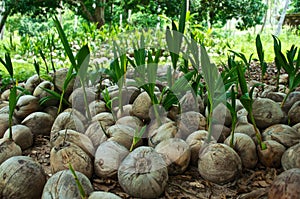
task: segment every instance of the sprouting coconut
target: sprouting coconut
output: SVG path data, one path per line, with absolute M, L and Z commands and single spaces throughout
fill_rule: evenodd
M 168 178 L 168 172 L 166 164 L 164 160 L 161 155 L 156 152 L 153 148 L 149 147 L 142 146 L 137 148 L 130 153 L 122 162 L 118 170 L 118 179 L 120 184 L 124 191 L 134 197 L 143 198 L 158 198 L 163 192 L 167 184 Z
M 281 109 L 280 105 L 272 100 L 267 98 L 258 98 L 252 103 L 253 114 L 257 127 L 262 129 L 265 128 L 266 128 L 272 125 L 280 123 L 284 117 L 283 111 Z
M 48 81 L 43 81 L 36 87 L 33 93 L 33 96 L 37 97 L 39 99 L 43 99 L 41 98 L 52 96 L 44 89 L 52 90 L 52 91 L 54 90 L 54 86 L 52 82 Z M 58 104 L 58 100 L 56 99 L 49 99 L 51 100 L 47 100 L 43 105 L 44 106 L 54 106 Z
M 138 117 L 132 116 L 127 116 L 119 118 L 116 122 L 116 124 L 122 125 L 126 125 L 134 129 L 139 131 L 144 125 L 144 124 Z
M 151 100 L 149 96 L 146 92 L 140 93 L 133 103 L 132 108 L 132 114 L 137 117 L 141 119 L 142 120 L 149 120 L 150 118 L 149 114 L 149 110 L 151 106 L 152 105 Z
M 0 114 L 0 138 L 2 138 L 4 134 L 9 127 L 9 115 L 8 113 L 6 114 Z M 17 120 L 13 117 L 12 121 L 12 125 L 13 125 L 17 124 Z
M 92 122 L 100 122 L 104 129 L 106 129 L 115 124 L 115 121 L 112 113 L 107 112 L 104 112 L 100 113 L 96 115 L 92 118 Z
M 64 68 L 57 70 L 55 73 L 53 78 L 55 87 L 60 91 L 64 90 L 63 89 L 64 83 L 69 69 L 67 68 Z M 65 92 L 66 95 L 72 94 L 70 93 L 73 91 L 74 85 L 75 80 L 73 80 L 75 79 L 71 80 Z
M 31 131 L 34 135 L 44 135 L 49 136 L 50 134 L 51 129 L 54 122 L 54 119 L 50 114 L 42 112 L 35 112 L 30 114 L 20 123 L 23 125 L 27 126 Z
M 176 135 L 177 131 L 177 127 L 175 122 L 168 122 L 163 124 L 159 127 L 159 128 L 151 132 L 149 132 L 148 139 L 148 145 L 154 147 L 161 142 L 161 141 L 166 140 L 170 138 L 174 138 Z
M 293 105 L 294 104 L 298 101 L 300 100 L 300 92 L 298 91 L 293 91 L 295 92 L 291 92 L 284 103 L 282 108 L 287 114 L 289 111 Z
M 11 198 L 9 199 L 18 198 L 41 198 L 42 193 L 44 186 L 46 182 L 46 175 L 41 165 L 33 160 L 33 159 L 27 156 L 15 156 L 10 158 L 4 162 L 0 166 L 0 198 L 6 199 Z
M 101 199 L 99 198 L 104 199 L 120 199 L 122 198 L 114 194 L 109 192 L 99 191 L 95 191 L 93 192 L 92 192 L 88 198 L 89 199 Z
M 13 140 L 6 138 L 1 138 L 0 141 L 0 164 L 11 157 L 15 156 L 19 156 L 22 155 L 22 151 L 19 145 L 16 144 Z
M 61 131 L 59 130 L 69 129 L 77 131 L 81 133 L 85 133 L 85 129 L 84 125 L 80 119 L 76 116 L 70 112 L 63 112 L 59 114 L 54 121 L 54 122 L 51 129 L 50 137 L 52 137 L 55 133 Z
M 212 124 L 211 133 L 212 131 L 212 137 L 217 140 L 218 143 L 223 143 L 226 138 L 230 135 L 231 129 L 229 127 L 225 126 L 222 124 L 215 123 L 217 124 Z
M 288 113 L 288 118 L 291 125 L 292 125 L 296 124 L 300 122 L 300 101 L 296 101 L 298 102 L 294 102 L 296 103 L 294 104 L 293 105 L 290 109 Z
M 238 118 L 238 121 L 235 128 L 235 132 L 242 133 L 247 135 L 252 138 L 255 142 L 257 141 L 255 132 L 255 128 L 254 128 L 253 124 L 249 123 L 247 117 L 248 116 L 242 116 Z
M 166 123 L 173 121 L 171 120 L 167 117 L 163 117 L 159 119 L 161 120 L 160 121 L 156 119 L 151 120 L 149 124 L 147 126 L 147 132 L 146 134 L 150 135 L 153 131 L 157 129 L 162 125 Z
M 199 130 L 194 132 L 187 137 L 186 142 L 190 147 L 191 151 L 191 159 L 190 161 L 193 166 L 197 166 L 198 165 L 199 153 L 200 149 L 204 146 L 206 142 L 205 142 L 208 136 L 208 132 L 205 130 Z M 216 140 L 212 137 L 211 143 L 216 143 Z
M 283 154 L 281 159 L 281 163 L 284 170 L 288 170 L 294 168 L 300 168 L 300 156 L 299 158 L 300 150 L 300 143 L 297 144 L 287 149 Z
M 91 113 L 91 115 L 92 117 L 100 113 L 108 111 L 106 105 L 104 101 L 100 100 L 96 100 L 92 101 L 89 105 L 89 109 Z
M 197 112 L 204 113 L 205 107 L 204 109 L 204 104 L 203 100 L 199 95 L 195 96 L 194 96 L 192 92 L 187 92 L 179 101 L 182 110 L 181 112 L 195 111 Z
M 70 164 L 73 166 L 74 170 L 81 172 L 87 176 L 89 178 L 91 178 L 93 174 L 93 166 L 92 161 L 89 155 L 83 150 L 78 146 L 70 142 L 64 142 L 58 147 L 54 147 L 51 149 L 50 156 L 50 162 L 52 173 L 55 173 L 62 170 L 68 169 Z
M 83 88 L 76 88 L 71 94 L 69 97 L 69 101 L 72 105 L 72 108 L 77 110 L 84 115 L 85 115 L 86 109 L 86 105 L 84 99 L 84 95 Z M 85 88 L 87 104 L 88 105 L 93 101 L 96 99 L 96 94 L 93 90 L 89 88 Z
M 116 141 L 117 142 L 122 145 L 128 149 L 130 149 L 134 135 L 136 131 L 137 130 L 135 130 L 128 126 L 122 125 L 113 125 L 107 129 L 108 140 Z M 137 143 L 136 147 L 142 144 L 142 140 L 141 140 Z
M 48 179 L 48 180 L 43 190 L 42 197 L 40 198 L 45 199 L 61 198 L 72 199 L 82 199 L 81 194 L 80 196 L 80 191 L 72 173 L 70 170 L 64 170 L 56 173 Z M 87 177 L 82 173 L 77 171 L 75 171 L 78 180 L 82 186 L 84 192 L 88 195 L 93 192 L 93 187 L 91 183 Z
M 17 102 L 15 112 L 14 111 L 15 115 L 16 118 L 21 120 L 28 116 L 30 114 L 39 110 L 40 109 L 39 100 L 37 97 L 30 95 L 22 95 Z
M 36 74 L 28 78 L 25 84 L 25 89 L 31 93 L 33 93 L 34 89 L 41 83 L 41 81 L 40 77 Z
M 233 149 L 226 145 L 219 143 L 214 144 L 210 144 L 207 146 L 200 149 L 198 164 L 198 170 L 201 176 L 205 179 L 211 182 L 219 184 L 223 184 L 231 181 L 237 178 L 240 174 L 242 170 L 242 164 L 241 160 L 239 156 Z
M 300 194 L 300 188 L 299 190 L 300 184 L 300 169 L 298 168 L 293 168 L 295 169 L 290 169 L 283 172 L 278 176 L 276 177 L 271 186 L 268 192 L 268 198 L 271 199 L 281 199 L 285 198 L 288 199 L 295 199 L 299 198 Z
M 177 137 L 185 140 L 189 135 L 195 131 L 200 130 L 205 130 L 206 124 L 206 119 L 201 113 L 192 111 L 190 111 L 181 114 L 177 122 L 178 130 L 178 132 L 176 136 Z
M 164 156 L 165 161 L 168 166 L 168 172 L 170 175 L 174 175 L 181 174 L 186 170 L 190 162 L 191 154 L 191 150 L 189 146 L 184 140 L 177 138 L 170 138 L 160 142 L 155 148 L 155 151 Z
M 286 149 L 283 145 L 273 140 L 267 140 L 263 142 L 266 144 L 266 149 L 262 150 L 259 146 L 257 149 L 259 159 L 262 164 L 267 167 L 279 168 L 281 165 L 281 158 Z
M 258 161 L 257 151 L 256 150 L 256 146 L 252 138 L 249 136 L 245 134 L 241 133 L 234 133 L 234 136 L 233 149 L 237 152 L 241 159 L 243 167 L 246 168 L 251 169 L 255 167 Z M 232 136 L 230 136 L 223 142 L 227 145 L 230 146 L 230 142 L 232 138 Z
M 27 126 L 23 125 L 13 125 L 12 128 L 12 138 L 16 144 L 20 146 L 22 150 L 24 150 L 32 146 L 33 142 L 33 135 L 31 131 Z M 9 138 L 9 128 L 5 133 L 3 137 L 5 138 Z
M 128 104 L 123 106 L 123 111 L 117 107 L 116 106 L 117 110 L 116 112 L 118 113 L 116 115 L 118 119 L 125 116 L 131 116 L 132 114 L 132 104 Z
M 66 141 L 70 142 L 78 146 L 84 151 L 92 158 L 93 158 L 95 153 L 95 149 L 93 146 L 92 142 L 86 135 L 73 130 L 67 129 L 66 130 L 62 130 L 54 134 L 50 140 L 50 143 L 52 147 L 59 147 L 62 142 Z
M 213 113 L 213 119 L 216 123 L 223 124 L 226 126 L 230 126 L 232 121 L 232 119 L 229 109 L 222 103 L 219 104 L 214 108 Z M 207 113 L 206 111 L 206 117 L 207 115 L 208 111 Z
M 88 137 L 90 138 L 91 142 L 92 142 L 95 149 L 97 149 L 99 145 L 108 139 L 108 138 L 105 134 L 104 129 L 103 129 L 98 121 L 91 123 L 87 129 L 84 134 Z
M 290 147 L 300 142 L 300 134 L 293 128 L 287 125 L 283 124 L 276 124 L 269 127 L 263 131 L 262 136 L 263 140 L 274 140 L 283 145 L 286 147 Z
M 117 175 L 118 169 L 123 159 L 129 154 L 129 150 L 123 146 L 114 141 L 108 141 L 101 143 L 95 154 L 94 168 L 97 176 L 106 178 L 109 177 L 115 178 Z

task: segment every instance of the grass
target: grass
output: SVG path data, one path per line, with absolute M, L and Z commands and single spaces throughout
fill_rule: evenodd
M 256 52 L 255 40 L 257 35 L 252 32 L 246 31 L 238 32 L 234 35 L 228 35 L 226 39 L 231 49 L 237 52 L 240 52 L 246 55 L 246 57 L 250 57 L 251 53 L 254 53 L 252 58 L 258 59 Z M 280 33 L 279 38 L 282 43 L 282 52 L 285 53 L 293 44 L 300 47 L 300 35 L 296 35 L 294 31 L 284 27 L 281 34 Z M 270 30 L 266 30 L 261 36 L 262 44 L 265 51 L 265 61 L 268 63 L 273 62 L 275 56 L 273 46 L 273 42 L 272 33 Z M 213 56 L 212 59 L 215 63 L 226 62 L 227 57 L 226 53 L 228 53 L 229 48 L 225 48 L 225 54 L 220 56 Z

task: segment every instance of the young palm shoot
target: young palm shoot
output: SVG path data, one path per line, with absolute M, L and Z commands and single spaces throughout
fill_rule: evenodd
M 55 16 L 54 22 L 60 38 L 63 44 L 65 52 L 69 58 L 71 65 L 68 71 L 63 87 L 62 93 L 60 99 L 59 107 L 58 112 L 60 112 L 62 107 L 62 103 L 64 98 L 65 91 L 66 91 L 68 86 L 72 79 L 74 79 L 78 74 L 80 82 L 83 89 L 84 96 L 84 102 L 87 113 L 88 119 L 91 120 L 91 115 L 87 101 L 87 97 L 85 87 L 85 83 L 87 71 L 89 64 L 90 57 L 90 53 L 89 49 L 87 45 L 84 45 L 79 51 L 75 58 L 74 56 L 66 36 L 58 19 Z
M 14 112 L 19 96 L 17 96 L 17 83 L 14 82 L 14 73 L 12 64 L 10 55 L 11 54 L 7 53 L 5 55 L 5 61 L 1 58 L 0 57 L 0 61 L 4 66 L 8 72 L 13 82 L 13 86 L 10 90 L 9 101 L 9 139 L 12 140 L 12 134 L 13 116 Z
M 265 73 L 266 73 L 267 68 L 267 64 L 264 60 L 264 52 L 261 40 L 259 33 L 256 38 L 256 48 L 258 56 L 260 62 L 261 72 L 261 82 L 263 81 Z
M 109 109 L 113 116 L 115 122 L 116 120 L 117 122 L 117 118 L 113 109 L 112 105 L 114 100 L 119 99 L 116 97 L 112 99 L 111 98 L 109 94 L 109 92 L 107 88 L 106 87 L 104 91 L 102 91 L 103 99 L 107 108 Z
M 231 88 L 231 89 L 230 93 L 229 93 L 231 101 L 231 105 L 229 102 L 226 102 L 226 105 L 230 112 L 232 119 L 231 130 L 231 134 L 230 147 L 232 148 L 234 147 L 233 142 L 234 144 L 234 133 L 237 121 L 236 103 L 236 93 L 233 85 Z
M 275 36 L 273 36 L 274 40 L 274 44 L 275 60 L 276 60 L 278 65 L 283 68 L 288 75 L 289 79 L 288 88 L 289 88 L 288 92 L 283 100 L 281 104 L 282 108 L 287 99 L 290 93 L 296 89 L 300 84 L 300 74 L 299 70 L 300 64 L 300 49 L 299 49 L 293 45 L 291 46 L 290 50 L 288 50 L 285 57 L 281 51 L 281 43 L 279 39 Z M 297 51 L 298 51 L 298 54 L 296 59 L 296 57 Z
M 147 125 L 146 127 L 146 125 L 144 126 L 138 131 L 138 129 L 136 129 L 134 135 L 130 149 L 130 152 L 132 152 L 132 151 L 135 146 L 141 139 L 146 130 Z
M 247 85 L 243 70 L 243 65 L 240 63 L 238 63 L 237 66 L 238 78 L 240 87 L 242 92 L 242 97 L 241 95 L 240 100 L 245 109 L 247 110 L 251 121 L 254 127 L 258 143 L 262 150 L 266 149 L 266 145 L 265 144 L 262 140 L 261 135 L 256 125 L 256 123 L 253 114 L 252 107 L 253 101 L 252 97 L 255 86 L 261 85 L 259 84 L 258 84 L 252 87 L 252 88 L 249 93 L 248 90 Z
M 82 199 L 86 199 L 87 197 L 87 195 L 84 190 L 82 185 L 79 180 L 77 175 L 70 162 L 69 164 L 69 168 L 73 176 L 77 186 L 79 190 L 79 192 L 81 196 Z

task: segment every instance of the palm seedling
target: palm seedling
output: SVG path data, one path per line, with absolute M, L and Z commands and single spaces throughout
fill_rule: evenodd
M 279 39 L 275 36 L 273 36 L 274 42 L 275 62 L 277 62 L 276 65 L 277 65 L 281 68 L 282 67 L 288 75 L 289 82 L 288 83 L 288 89 L 289 89 L 287 94 L 283 100 L 281 104 L 282 108 L 287 99 L 290 93 L 297 88 L 300 84 L 300 74 L 299 70 L 300 64 L 300 50 L 294 45 L 291 46 L 290 50 L 287 51 L 286 56 L 285 58 L 284 54 L 281 51 L 281 43 Z M 296 56 L 297 52 L 298 50 L 298 56 L 297 54 Z M 280 75 L 279 71 L 278 72 Z
M 248 91 L 248 88 L 244 72 L 243 67 L 245 64 L 247 67 L 247 63 L 249 63 L 245 57 L 246 56 L 241 53 L 237 53 L 233 51 L 232 52 L 243 60 L 244 64 L 243 64 L 240 62 L 235 62 L 237 70 L 238 76 L 239 85 L 241 89 L 242 95 L 240 98 L 240 100 L 242 104 L 247 111 L 249 115 L 251 121 L 254 127 L 256 136 L 258 143 L 262 150 L 266 149 L 266 146 L 262 139 L 261 135 L 256 125 L 255 119 L 254 118 L 252 109 L 253 99 L 252 97 L 253 95 L 254 88 L 261 85 L 262 84 L 256 84 L 252 87 L 250 91 Z
M 266 73 L 267 68 L 267 64 L 264 60 L 264 52 L 261 40 L 259 33 L 256 38 L 256 48 L 258 56 L 260 62 L 261 72 L 261 81 L 263 81 L 265 73 Z

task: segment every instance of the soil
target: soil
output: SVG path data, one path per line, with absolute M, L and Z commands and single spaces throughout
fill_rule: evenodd
M 166 198 L 191 199 L 195 198 L 204 199 L 223 199 L 227 198 L 250 199 L 266 199 L 268 190 L 275 177 L 283 171 L 282 169 L 267 168 L 258 164 L 255 170 L 243 170 L 238 179 L 233 182 L 222 185 L 218 185 L 205 180 L 200 176 L 196 167 L 189 167 L 185 173 L 181 175 L 169 176 L 169 181 L 164 193 L 162 194 L 160 198 Z M 24 151 L 22 154 L 30 156 L 40 163 L 49 177 L 51 176 L 50 160 L 50 151 L 51 149 L 48 136 L 38 136 L 34 138 L 34 146 Z M 102 179 L 95 176 L 92 181 L 95 190 L 108 191 L 116 194 L 123 198 L 132 198 L 122 190 L 117 180 L 113 179 Z M 269 64 L 269 68 L 265 77 L 264 82 L 270 85 L 275 85 L 275 81 L 274 77 L 276 76 L 277 70 L 274 64 Z M 260 81 L 260 69 L 258 66 L 259 62 L 253 62 L 250 67 L 250 78 L 247 79 Z

